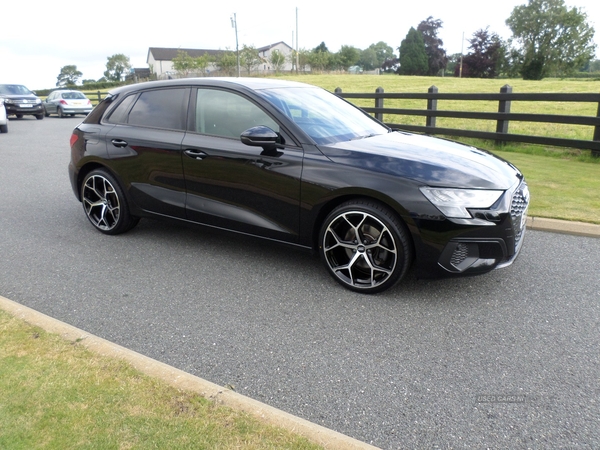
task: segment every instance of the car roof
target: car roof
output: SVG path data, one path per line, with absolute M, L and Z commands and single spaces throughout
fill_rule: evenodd
M 141 89 L 180 86 L 202 86 L 225 87 L 240 87 L 252 90 L 257 90 L 273 88 L 314 88 L 314 86 L 304 83 L 293 81 L 269 79 L 270 78 L 242 77 L 238 78 L 234 77 L 214 77 L 210 78 L 188 78 L 158 81 L 153 81 L 124 86 L 111 90 L 110 94 L 115 94 L 134 91 Z

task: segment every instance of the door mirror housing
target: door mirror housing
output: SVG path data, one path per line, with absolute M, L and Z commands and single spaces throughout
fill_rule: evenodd
M 262 147 L 266 150 L 276 148 L 280 142 L 280 138 L 278 134 L 270 128 L 265 126 L 256 126 L 243 131 L 240 137 L 242 143 L 246 145 L 253 146 Z

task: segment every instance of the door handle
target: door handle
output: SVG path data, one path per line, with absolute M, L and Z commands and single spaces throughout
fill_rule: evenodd
M 209 155 L 204 152 L 199 150 L 195 150 L 189 149 L 184 151 L 185 154 L 190 157 L 194 159 L 201 160 L 208 156 Z
M 110 141 L 115 147 L 122 148 L 126 147 L 128 145 L 126 141 L 118 139 L 114 139 Z

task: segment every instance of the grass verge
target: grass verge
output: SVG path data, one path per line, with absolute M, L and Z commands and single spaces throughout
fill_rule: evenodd
M 185 448 L 202 449 L 314 449 L 322 448 L 285 430 L 264 424 L 246 414 L 221 406 L 196 394 L 182 391 L 142 374 L 122 361 L 98 355 L 81 346 L 32 326 L 0 309 L 0 449 L 66 449 L 73 448 L 94 449 Z

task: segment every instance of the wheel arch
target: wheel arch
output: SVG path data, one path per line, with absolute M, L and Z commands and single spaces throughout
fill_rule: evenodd
M 327 200 L 318 210 L 312 224 L 311 247 L 316 251 L 319 247 L 319 236 L 321 228 L 327 216 L 336 208 L 347 201 L 354 200 L 363 200 L 376 202 L 389 209 L 395 214 L 401 225 L 405 227 L 411 244 L 413 254 L 415 254 L 415 239 L 414 235 L 417 231 L 416 225 L 405 208 L 390 197 L 376 191 L 362 191 L 360 192 L 350 191 L 348 192 L 341 192 L 334 197 Z

